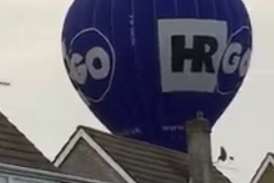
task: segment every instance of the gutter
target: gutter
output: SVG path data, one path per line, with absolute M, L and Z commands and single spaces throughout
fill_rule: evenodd
M 53 172 L 49 171 L 36 169 L 32 168 L 22 167 L 8 164 L 0 163 L 0 172 L 4 173 L 11 174 L 19 176 L 23 176 L 27 177 L 43 179 L 45 180 L 57 182 L 76 183 L 109 183 L 111 182 L 107 182 L 90 179 L 77 176 L 70 175 L 62 173 Z

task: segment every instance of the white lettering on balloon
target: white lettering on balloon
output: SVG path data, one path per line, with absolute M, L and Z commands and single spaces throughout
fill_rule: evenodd
M 92 77 L 93 78 L 97 80 L 105 79 L 109 75 L 111 67 L 110 58 L 110 57 L 106 51 L 102 48 L 100 47 L 96 47 L 89 50 L 86 56 L 86 64 L 89 72 Z M 96 68 L 95 63 L 96 59 L 99 63 L 97 64 L 101 65 Z
M 96 80 L 101 80 L 107 78 L 110 72 L 110 58 L 108 54 L 104 49 L 99 47 L 95 47 L 95 48 L 90 49 L 85 57 L 85 59 L 83 56 L 78 53 L 73 53 L 70 60 L 67 63 L 69 70 L 69 74 L 73 81 L 77 82 L 79 84 L 84 85 L 86 82 L 89 73 L 92 78 Z M 95 68 L 97 67 L 93 64 L 96 60 L 99 62 L 100 66 L 99 67 L 101 68 Z
M 85 103 L 90 104 L 89 101 L 97 103 L 102 101 L 105 96 L 110 89 L 114 75 L 115 65 L 115 53 L 113 48 L 108 39 L 98 30 L 94 28 L 90 28 L 82 31 L 75 36 L 70 45 L 74 45 L 72 44 L 83 35 L 90 32 L 96 32 L 96 35 L 101 37 L 106 42 L 109 47 L 111 53 L 109 54 L 104 48 L 99 46 L 95 46 L 90 48 L 85 55 L 75 52 L 69 53 L 69 50 L 66 48 L 65 41 L 63 41 L 63 56 L 65 60 L 66 64 L 68 68 L 68 73 L 70 77 L 74 82 L 75 84 L 80 86 L 82 85 L 86 85 L 89 76 L 93 81 L 99 81 L 108 80 L 108 86 L 101 96 L 97 98 L 87 97 L 79 88 L 77 90 L 81 97 L 85 102 Z
M 241 44 L 237 43 L 232 43 L 228 48 L 225 53 L 223 59 L 223 63 L 222 68 L 224 73 L 227 74 L 231 74 L 235 72 L 238 69 L 240 61 L 241 61 L 241 57 L 242 49 L 243 49 Z

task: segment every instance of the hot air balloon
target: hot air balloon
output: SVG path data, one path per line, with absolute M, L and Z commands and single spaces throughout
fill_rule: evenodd
M 241 86 L 249 68 L 252 46 L 252 32 L 251 23 L 246 8 L 241 0 L 111 0 L 75 0 L 69 10 L 64 25 L 62 37 L 63 51 L 66 69 L 73 85 L 89 108 L 112 133 L 145 141 L 170 148 L 185 151 L 187 146 L 185 138 L 185 122 L 196 117 L 197 113 L 201 114 L 210 121 L 210 126 L 213 127 L 217 120 L 229 105 Z

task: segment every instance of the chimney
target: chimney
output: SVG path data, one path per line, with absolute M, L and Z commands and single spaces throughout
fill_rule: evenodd
M 211 132 L 208 120 L 204 119 L 202 114 L 199 114 L 197 118 L 186 123 L 186 128 L 188 145 L 189 163 L 190 179 L 190 183 L 213 183 L 212 181 L 212 177 L 211 173 L 212 169 L 211 144 L 211 140 L 210 136 Z

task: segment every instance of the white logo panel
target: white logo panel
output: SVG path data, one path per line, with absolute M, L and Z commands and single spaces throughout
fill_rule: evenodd
M 228 31 L 226 22 L 213 20 L 182 19 L 162 19 L 158 21 L 160 55 L 161 77 L 162 91 L 166 92 L 187 91 L 204 92 L 214 93 L 218 82 L 217 74 L 220 67 L 223 54 L 226 48 Z

